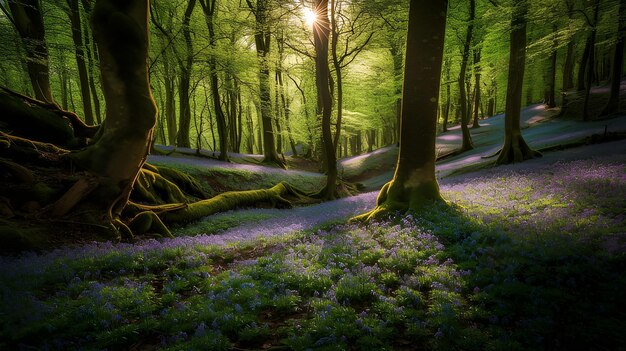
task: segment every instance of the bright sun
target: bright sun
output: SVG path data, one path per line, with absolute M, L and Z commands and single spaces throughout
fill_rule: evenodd
M 304 19 L 306 23 L 308 26 L 312 26 L 315 22 L 317 18 L 317 16 L 315 12 L 308 8 L 303 10 Z

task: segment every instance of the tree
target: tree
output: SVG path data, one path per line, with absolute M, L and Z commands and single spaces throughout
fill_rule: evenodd
M 269 0 L 256 0 L 256 7 L 251 0 L 246 0 L 247 5 L 254 16 L 256 26 L 254 35 L 258 61 L 259 69 L 258 73 L 259 81 L 259 87 L 260 107 L 263 135 L 263 141 L 264 163 L 276 164 L 281 167 L 285 168 L 285 164 L 279 157 L 276 148 L 274 134 L 272 124 L 272 104 L 270 92 L 270 76 L 269 56 L 271 44 L 271 34 L 269 13 L 270 9 Z
M 616 45 L 615 43 L 611 80 L 611 88 L 609 100 L 601 114 L 602 115 L 609 115 L 617 113 L 619 110 L 619 100 L 620 88 L 623 70 L 624 50 L 624 32 L 626 29 L 626 0 L 620 0 L 618 15 L 619 19 L 618 21 L 617 38 Z
M 83 110 L 85 122 L 90 125 L 94 125 L 94 117 L 92 109 L 91 97 L 86 63 L 85 62 L 85 54 L 79 5 L 78 0 L 67 0 L 68 10 L 68 15 L 70 20 L 72 31 L 72 37 L 75 49 L 75 54 L 79 77 L 80 88 L 83 106 Z
M 212 52 L 208 60 L 210 73 L 211 91 L 214 110 L 217 124 L 220 143 L 220 160 L 228 161 L 228 134 L 226 124 L 226 118 L 221 105 L 219 87 L 217 65 L 217 61 L 215 56 L 215 52 Z M 199 0 L 204 13 L 209 35 L 209 44 L 212 49 L 215 50 L 217 42 L 216 41 L 215 27 L 214 23 L 216 14 L 216 0 Z
M 48 51 L 47 44 L 45 40 L 45 30 L 39 0 L 9 0 L 8 4 L 12 14 L 12 20 L 21 38 L 27 58 L 26 62 L 28 74 L 32 85 L 35 96 L 38 100 L 52 102 L 53 100 L 50 84 L 48 60 Z
M 585 90 L 583 110 L 583 121 L 587 121 L 590 119 L 589 110 L 589 103 L 591 87 L 594 75 L 595 59 L 595 48 L 597 33 L 598 21 L 600 6 L 600 0 L 594 0 L 593 7 L 593 20 L 587 22 L 591 28 L 591 33 L 589 34 L 588 45 L 589 49 L 588 54 L 588 58 L 586 64 L 586 72 L 584 77 L 585 83 Z
M 473 36 L 475 15 L 475 0 L 469 0 L 469 12 L 468 25 L 465 40 L 463 43 L 461 65 L 458 83 L 460 95 L 461 126 L 462 134 L 462 145 L 460 151 L 461 152 L 467 151 L 473 149 L 473 146 L 470 132 L 468 126 L 470 115 L 470 110 L 468 107 L 468 101 L 467 94 L 469 91 L 465 88 L 467 68 Z
M 324 199 L 333 199 L 335 195 L 337 176 L 336 154 L 331 129 L 332 97 L 331 98 L 329 75 L 330 77 L 328 54 L 329 56 L 329 47 L 330 25 L 328 14 L 328 0 L 316 0 L 314 4 L 314 11 L 317 18 L 313 25 L 314 43 L 315 49 L 316 85 L 321 109 L 322 119 L 321 123 L 322 131 L 322 144 L 327 175 L 326 187 L 321 191 Z
M 341 133 L 341 128 L 343 112 L 343 75 L 342 70 L 356 59 L 370 41 L 374 33 L 365 34 L 365 30 L 359 22 L 363 21 L 364 10 L 362 9 L 351 18 L 342 13 L 342 5 L 341 0 L 330 0 L 331 42 L 331 56 L 336 78 L 336 92 L 337 110 L 336 129 L 333 144 L 336 153 Z M 349 47 L 350 42 L 358 40 L 362 36 L 366 37 L 356 44 L 353 48 Z M 345 46 L 342 50 L 338 50 L 338 44 L 340 40 L 345 42 Z
M 526 33 L 527 26 L 528 0 L 521 0 L 514 3 L 511 21 L 510 46 L 508 77 L 508 82 L 506 96 L 505 119 L 505 137 L 504 144 L 499 154 L 496 164 L 503 164 L 523 161 L 532 158 L 542 156 L 539 152 L 532 150 L 525 141 L 521 133 L 520 120 L 522 94 L 525 68 L 527 36 Z
M 431 203 L 442 201 L 435 173 L 436 150 L 435 148 L 437 112 L 444 44 L 447 8 L 448 4 L 446 0 L 434 2 L 426 0 L 411 0 L 410 4 L 403 89 L 400 146 L 398 161 L 393 180 L 383 187 L 377 199 L 377 208 L 356 218 L 359 219 L 375 219 L 395 211 L 418 210 Z

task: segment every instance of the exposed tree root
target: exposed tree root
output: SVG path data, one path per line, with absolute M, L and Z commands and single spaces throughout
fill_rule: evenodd
M 353 196 L 359 193 L 358 186 L 352 183 L 346 182 L 341 180 L 337 180 L 334 189 L 331 199 L 336 199 Z M 313 193 L 309 194 L 308 197 L 319 200 L 328 200 L 328 185 L 325 185 L 320 191 Z
M 43 102 L 15 92 L 0 86 L 0 110 L 3 111 L 2 130 L 10 131 L 23 137 L 44 142 L 52 143 L 63 146 L 86 146 L 87 140 L 95 136 L 100 127 L 86 125 L 75 113 L 63 110 L 57 105 L 53 103 Z
M 0 169 L 1 169 L 10 174 L 20 183 L 31 184 L 34 182 L 34 177 L 31 171 L 24 167 L 14 162 L 4 159 L 0 159 Z
M 135 182 L 131 197 L 136 200 L 153 204 L 178 203 L 183 203 L 188 202 L 187 196 L 184 194 L 176 184 L 166 179 L 158 173 L 145 169 L 140 169 L 140 172 Z
M 253 190 L 246 191 L 228 192 L 216 196 L 210 199 L 204 200 L 189 204 L 184 208 L 177 210 L 165 212 L 160 215 L 161 219 L 167 223 L 181 223 L 190 222 L 217 213 L 231 210 L 242 207 L 258 206 L 261 203 L 266 203 L 273 207 L 282 208 L 290 208 L 294 203 L 309 197 L 286 183 L 282 182 L 269 189 Z
M 530 148 L 525 141 L 521 135 L 513 135 L 510 140 L 505 140 L 505 143 L 499 154 L 496 164 L 505 164 L 516 163 L 535 158 L 542 157 L 541 153 Z
M 85 176 L 87 177 L 80 178 L 59 200 L 52 205 L 51 210 L 51 215 L 54 217 L 60 217 L 65 215 L 93 190 L 98 187 L 99 183 L 97 178 L 93 176 Z

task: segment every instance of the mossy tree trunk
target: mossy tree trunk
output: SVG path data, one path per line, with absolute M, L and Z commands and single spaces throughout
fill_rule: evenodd
M 322 119 L 321 123 L 322 131 L 322 144 L 327 178 L 326 185 L 322 192 L 321 196 L 326 199 L 333 199 L 335 196 L 337 177 L 337 170 L 335 148 L 332 136 L 331 125 L 332 101 L 329 78 L 330 74 L 328 57 L 329 53 L 329 47 L 330 25 L 328 14 L 328 0 L 316 0 L 314 4 L 314 8 L 317 18 L 313 26 L 314 44 L 315 48 L 316 86 L 321 107 Z
M 23 44 L 26 54 L 26 64 L 28 73 L 35 95 L 38 100 L 50 102 L 53 101 L 49 77 L 48 54 L 47 44 L 45 40 L 45 30 L 39 0 L 9 0 L 8 4 L 13 16 L 13 20 Z
M 521 0 L 515 4 L 512 15 L 510 39 L 510 51 L 505 113 L 505 140 L 496 163 L 501 164 L 519 162 L 536 157 L 541 155 L 529 147 L 522 136 L 520 124 L 521 104 L 525 66 L 527 37 L 526 32 L 526 17 L 528 10 L 528 0 Z
M 76 164 L 94 174 L 98 180 L 98 188 L 94 190 L 95 201 L 90 202 L 94 207 L 94 216 L 103 215 L 102 220 L 109 223 L 115 223 L 126 204 L 134 182 L 146 159 L 156 119 L 156 106 L 149 86 L 147 65 L 148 53 L 148 12 L 149 4 L 148 0 L 129 0 L 121 2 L 114 0 L 98 0 L 94 8 L 92 22 L 101 60 L 101 72 L 103 91 L 107 105 L 106 122 L 99 138 L 94 144 L 72 155 Z
M 445 0 L 433 2 L 426 0 L 411 0 L 410 5 L 403 91 L 399 157 L 393 180 L 385 185 L 378 196 L 376 208 L 370 212 L 360 216 L 356 219 L 377 219 L 396 211 L 419 210 L 429 204 L 443 200 L 440 194 L 435 172 L 436 150 L 435 146 L 437 117 L 437 111 L 445 34 L 446 16 L 448 4 Z

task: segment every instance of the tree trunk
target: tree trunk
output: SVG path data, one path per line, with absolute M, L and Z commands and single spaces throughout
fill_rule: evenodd
M 563 71 L 563 83 L 562 90 L 566 92 L 574 88 L 573 72 L 575 63 L 574 60 L 574 55 L 575 43 L 573 37 L 568 43 L 566 56 Z M 566 6 L 568 19 L 571 21 L 574 15 L 574 0 L 565 0 L 565 4 Z
M 589 58 L 591 50 L 591 34 L 587 37 L 584 49 L 579 66 L 577 77 L 577 91 L 585 91 L 585 75 L 588 65 Z
M 328 0 L 316 0 L 314 6 L 317 19 L 313 26 L 314 42 L 316 55 L 315 59 L 316 73 L 316 86 L 322 109 L 322 144 L 327 175 L 326 185 L 321 194 L 325 199 L 331 199 L 335 198 L 336 183 L 338 174 L 337 169 L 335 149 L 331 128 L 332 99 L 330 91 L 329 70 L 328 56 L 329 46 L 330 25 L 328 15 Z
M 189 26 L 192 13 L 197 0 L 188 0 L 182 23 L 182 32 L 185 42 L 185 59 L 179 58 L 179 73 L 180 77 L 179 86 L 179 129 L 177 137 L 177 146 L 191 148 L 190 138 L 191 116 L 190 97 L 189 93 L 190 89 L 190 83 L 193 66 L 193 44 L 191 36 L 191 31 Z
M 589 103 L 591 87 L 593 81 L 595 62 L 595 47 L 597 32 L 598 21 L 600 0 L 594 0 L 594 7 L 593 24 L 591 34 L 590 32 L 589 47 L 590 47 L 585 78 L 585 92 L 583 108 L 583 121 L 587 121 L 590 119 L 589 110 Z
M 92 100 L 93 98 L 93 105 L 97 124 L 102 124 L 102 119 L 100 101 L 98 96 L 98 92 L 95 84 L 96 78 L 94 72 L 95 61 L 94 57 L 95 51 L 92 55 L 92 49 L 90 38 L 89 27 L 86 23 L 84 26 L 85 51 L 87 56 L 89 84 Z
M 50 102 L 53 101 L 49 77 L 48 54 L 48 50 L 45 38 L 45 30 L 39 0 L 9 0 L 8 4 L 12 14 L 14 22 L 23 44 L 24 49 L 26 53 L 26 60 L 28 73 L 35 95 L 38 100 Z
M 528 0 L 521 0 L 515 4 L 512 15 L 510 39 L 510 51 L 505 113 L 505 140 L 496 163 L 501 164 L 519 162 L 536 157 L 540 156 L 539 153 L 531 149 L 526 143 L 521 133 L 520 122 L 521 105 L 525 65 L 527 36 L 526 31 L 527 22 L 526 17 L 528 10 Z
M 380 218 L 395 211 L 420 210 L 434 201 L 442 201 L 435 173 L 436 149 L 436 124 L 438 100 L 439 93 L 446 23 L 447 1 L 411 0 L 410 5 L 404 81 L 400 147 L 398 161 L 393 180 L 385 185 L 378 196 L 376 209 L 357 218 L 369 220 Z
M 331 29 L 332 33 L 331 40 L 331 51 L 333 66 L 335 70 L 337 93 L 336 97 L 337 105 L 337 116 L 335 132 L 333 143 L 334 150 L 336 155 L 340 136 L 341 134 L 342 117 L 343 113 L 343 80 L 342 69 L 337 52 L 337 48 L 339 36 L 336 20 L 336 12 L 335 0 L 331 0 L 330 11 Z
M 620 1 L 617 40 L 615 48 L 611 74 L 611 88 L 609 100 L 601 114 L 603 116 L 615 114 L 619 112 L 619 102 L 620 88 L 623 70 L 624 52 L 624 30 L 626 30 L 626 1 Z
M 546 98 L 546 102 L 547 108 L 556 108 L 556 97 L 555 93 L 556 85 L 557 54 L 558 47 L 558 43 L 556 39 L 556 34 L 553 40 L 553 46 L 552 51 L 550 57 L 550 65 L 548 73 L 548 88 Z M 555 34 L 557 32 L 558 28 L 556 24 L 553 27 L 553 31 Z
M 476 49 L 474 52 L 475 79 L 475 86 L 474 103 L 473 120 L 473 124 L 472 128 L 476 129 L 480 127 L 479 122 L 479 109 L 481 98 L 481 87 L 480 89 L 481 72 L 480 67 L 481 53 L 480 49 Z
M 402 84 L 401 84 L 403 72 L 403 62 L 402 47 L 398 41 L 392 39 L 390 43 L 390 52 L 392 56 L 394 73 L 394 81 L 396 80 L 400 81 L 398 83 L 394 84 L 395 88 L 394 92 L 397 97 L 395 106 L 396 116 L 395 130 L 394 137 L 396 142 L 399 143 L 400 137 L 400 126 L 402 103 Z
M 276 75 L 278 82 L 278 94 L 279 94 L 284 113 L 286 129 L 287 129 L 287 135 L 292 152 L 294 156 L 298 156 L 296 147 L 291 128 L 290 119 L 290 105 L 287 88 L 283 78 L 283 68 L 282 64 L 283 62 L 284 44 L 282 32 L 277 41 L 277 44 L 279 56 L 278 58 Z
M 467 94 L 465 85 L 468 60 L 472 41 L 475 15 L 475 0 L 469 0 L 469 16 L 468 20 L 469 24 L 467 29 L 465 41 L 464 41 L 462 57 L 458 83 L 459 87 L 460 97 L 462 144 L 460 151 L 461 152 L 467 151 L 473 149 L 473 146 L 470 132 L 468 127 L 470 110 L 469 112 Z
M 211 91 L 213 100 L 213 104 L 217 125 L 219 139 L 220 151 L 219 159 L 223 161 L 229 161 L 228 152 L 228 133 L 226 123 L 226 118 L 221 105 L 219 90 L 219 85 L 217 67 L 217 61 L 214 53 L 212 54 L 208 60 L 210 73 Z M 209 44 L 213 50 L 213 53 L 216 49 L 216 38 L 214 25 L 216 6 L 216 0 L 200 0 L 201 6 L 205 15 L 205 19 L 209 34 Z
M 78 0 L 66 0 L 69 7 L 69 17 L 72 29 L 72 37 L 74 45 L 76 61 L 79 75 L 79 83 L 81 94 L 85 122 L 89 125 L 93 125 L 95 123 L 92 107 L 88 75 L 85 60 L 85 54 L 83 45 L 82 30 Z
M 450 79 L 451 59 L 446 59 L 444 66 L 445 66 L 446 96 L 445 105 L 443 111 L 443 115 L 442 132 L 448 132 L 448 124 L 450 111 L 451 97 L 451 84 Z
M 272 104 L 270 90 L 270 74 L 269 57 L 271 41 L 271 32 L 269 22 L 269 5 L 268 0 L 257 0 L 255 7 L 251 1 L 247 1 L 249 7 L 255 17 L 256 28 L 254 36 L 259 67 L 258 75 L 259 79 L 260 115 L 262 121 L 263 143 L 264 163 L 274 164 L 283 168 L 287 167 L 279 157 L 276 151 L 276 147 L 272 123 Z
M 96 215 L 103 214 L 105 222 L 121 224 L 117 219 L 125 206 L 138 173 L 145 162 L 149 149 L 156 118 L 156 107 L 150 90 L 147 65 L 148 53 L 148 0 L 128 0 L 121 3 L 115 0 L 98 0 L 93 11 L 93 25 L 101 60 L 101 72 L 103 91 L 107 104 L 106 117 L 107 121 L 97 142 L 79 152 L 72 155 L 77 164 L 98 176 L 99 188 L 94 191 L 98 201 L 93 202 L 96 207 Z

